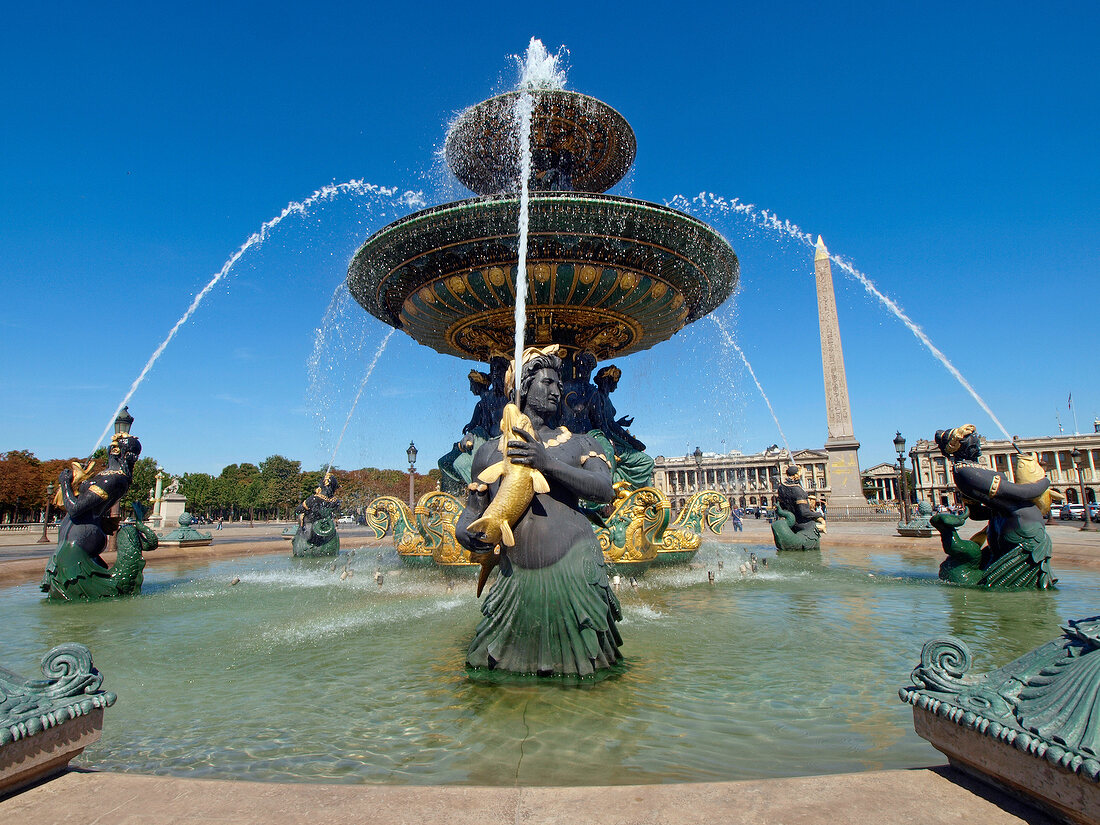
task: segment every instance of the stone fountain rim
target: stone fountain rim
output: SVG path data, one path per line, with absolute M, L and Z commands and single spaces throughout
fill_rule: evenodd
M 349 290 L 358 303 L 373 316 L 395 328 L 402 328 L 399 305 L 393 308 L 385 290 L 391 277 L 412 261 L 438 248 L 419 250 L 414 254 L 392 254 L 399 241 L 420 231 L 435 230 L 451 215 L 476 214 L 472 210 L 485 209 L 479 217 L 485 225 L 500 221 L 501 228 L 494 227 L 494 239 L 513 240 L 518 237 L 517 219 L 501 221 L 500 216 L 513 210 L 518 214 L 519 198 L 513 194 L 503 193 L 469 198 L 428 207 L 400 218 L 371 234 L 355 253 L 349 265 L 347 282 Z M 588 206 L 624 216 L 650 213 L 661 220 L 638 222 L 638 226 L 654 226 L 652 241 L 658 240 L 657 228 L 662 220 L 670 221 L 685 231 L 685 238 L 694 230 L 695 238 L 677 248 L 666 250 L 702 274 L 708 258 L 716 264 L 715 269 L 726 274 L 718 279 L 701 278 L 705 294 L 693 295 L 686 322 L 691 323 L 712 312 L 734 293 L 740 277 L 739 260 L 730 243 L 720 232 L 696 217 L 666 205 L 621 196 L 586 192 L 556 191 L 531 194 L 532 216 L 552 215 L 556 210 Z M 373 291 L 368 285 L 368 274 L 376 274 Z M 689 288 L 695 284 L 676 284 L 678 289 Z M 645 244 L 646 238 L 631 239 Z M 413 286 L 408 294 L 414 293 L 419 286 Z

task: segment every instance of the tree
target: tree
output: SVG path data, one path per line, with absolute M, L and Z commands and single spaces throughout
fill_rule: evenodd
M 10 514 L 10 521 L 30 520 L 44 504 L 46 483 L 41 466 L 41 462 L 32 452 L 24 450 L 14 450 L 0 454 L 0 510 Z
M 217 481 L 214 476 L 204 473 L 185 473 L 180 480 L 180 493 L 186 497 L 188 509 L 193 513 L 198 513 L 207 517 L 211 516 L 211 509 L 217 505 L 216 492 Z
M 130 514 L 130 506 L 132 502 L 137 502 L 145 509 L 149 509 L 151 497 L 150 493 L 155 491 L 157 468 L 157 461 L 151 457 L 142 457 L 136 462 L 133 471 L 132 482 L 127 492 L 119 501 L 120 513 L 125 517 Z
M 274 509 L 277 518 L 280 507 L 289 510 L 297 505 L 301 470 L 301 462 L 291 460 L 277 454 L 269 457 L 259 464 L 262 483 L 259 497 L 262 507 Z

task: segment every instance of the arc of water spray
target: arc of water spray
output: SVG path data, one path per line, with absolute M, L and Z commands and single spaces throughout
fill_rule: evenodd
M 715 313 L 707 317 L 713 320 L 723 336 L 726 342 L 730 346 L 738 353 L 749 372 L 774 421 L 791 461 L 793 462 L 793 455 L 788 442 L 768 397 L 755 373 L 753 368 L 747 357 L 728 330 L 723 322 Z
M 396 328 L 391 328 L 384 337 L 379 347 L 370 363 L 358 389 L 357 393 L 336 443 L 324 474 L 329 472 L 335 461 L 336 456 L 360 398 L 372 374 L 374 369 L 392 336 L 396 332 Z
M 896 302 L 881 292 L 868 277 L 841 256 L 829 253 L 829 259 L 850 276 L 856 279 L 868 293 L 894 314 L 959 383 L 990 418 L 1007 439 L 1011 440 L 1009 433 L 985 401 L 946 356 Z M 784 233 L 811 248 L 817 247 L 811 234 L 802 231 L 800 227 L 787 220 L 780 220 L 776 214 L 766 209 L 757 210 L 753 204 L 742 203 L 736 198 L 730 200 L 707 193 L 702 193 L 691 201 L 683 196 L 676 196 L 669 204 L 683 208 L 693 202 L 744 216 L 754 223 L 761 225 L 780 233 Z
M 346 191 L 361 194 L 378 194 L 391 197 L 397 193 L 397 187 L 387 188 L 368 183 L 361 179 L 354 179 L 344 183 L 326 185 L 301 202 L 293 201 L 286 206 L 279 215 L 262 224 L 260 230 L 249 237 L 195 297 L 185 312 L 171 329 L 164 340 L 153 353 L 112 415 L 101 435 L 92 448 L 93 452 L 105 439 L 119 413 L 128 403 L 157 360 L 180 329 L 194 313 L 208 293 L 231 271 L 233 267 L 248 250 L 263 243 L 275 227 L 291 214 L 305 214 L 308 209 L 318 202 L 331 200 Z M 398 200 L 411 207 L 424 205 L 422 193 L 408 191 Z

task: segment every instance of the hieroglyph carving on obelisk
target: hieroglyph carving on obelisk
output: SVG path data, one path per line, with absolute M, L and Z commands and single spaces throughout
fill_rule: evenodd
M 825 447 L 829 457 L 829 508 L 835 512 L 838 506 L 862 506 L 867 504 L 862 492 L 858 458 L 859 443 L 854 435 L 829 256 L 823 240 L 819 235 L 814 258 L 819 315 L 820 336 L 828 431 Z

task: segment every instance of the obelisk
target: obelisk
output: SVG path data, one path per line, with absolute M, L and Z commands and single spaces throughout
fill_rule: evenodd
M 855 439 L 852 421 L 829 256 L 823 240 L 818 236 L 814 261 L 817 291 L 823 372 L 828 430 L 825 446 L 828 457 L 828 482 L 830 489 L 827 505 L 830 513 L 842 512 L 845 506 L 868 506 L 862 491 L 858 454 L 859 442 Z

